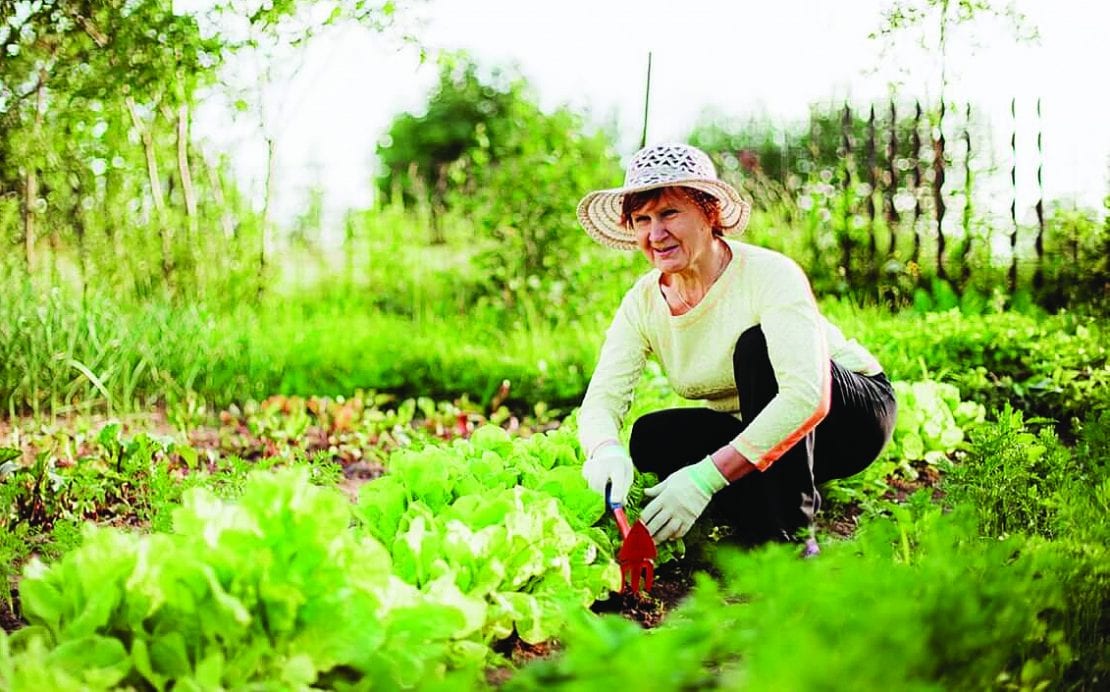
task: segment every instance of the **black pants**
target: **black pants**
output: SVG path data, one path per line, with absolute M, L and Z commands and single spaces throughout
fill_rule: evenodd
M 766 471 L 749 473 L 716 494 L 707 511 L 714 520 L 731 525 L 738 542 L 754 545 L 770 541 L 790 541 L 811 524 L 821 501 L 816 486 L 828 480 L 856 475 L 876 459 L 892 435 L 896 414 L 896 403 L 892 385 L 884 374 L 868 376 L 846 370 L 832 362 L 832 396 L 830 410 L 825 419 L 774 462 Z M 740 396 L 741 421 L 732 415 L 703 408 L 672 409 L 653 412 L 637 419 L 631 432 L 630 453 L 639 471 L 656 473 L 662 479 L 684 466 L 699 461 L 733 440 L 778 393 L 778 385 L 772 369 L 763 332 L 758 325 L 745 331 L 738 340 L 733 356 L 734 374 Z

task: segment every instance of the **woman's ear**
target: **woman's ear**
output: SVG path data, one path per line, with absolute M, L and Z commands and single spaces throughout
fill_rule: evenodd
M 715 234 L 723 235 L 724 232 L 722 226 L 720 205 L 715 205 L 710 214 L 708 219 L 709 223 Z

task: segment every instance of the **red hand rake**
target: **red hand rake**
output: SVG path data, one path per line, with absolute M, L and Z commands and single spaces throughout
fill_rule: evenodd
M 621 592 L 639 593 L 642 577 L 645 591 L 650 591 L 653 580 L 654 561 L 657 556 L 657 550 L 653 539 L 642 521 L 638 520 L 630 526 L 622 504 L 607 501 L 607 503 L 613 512 L 622 536 L 622 544 L 617 555 L 622 577 Z

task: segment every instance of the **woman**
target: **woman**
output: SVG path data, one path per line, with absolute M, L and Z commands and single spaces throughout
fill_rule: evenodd
M 589 235 L 607 247 L 642 251 L 653 267 L 626 294 L 609 328 L 580 412 L 580 440 L 588 456 L 582 471 L 590 487 L 620 503 L 626 498 L 635 468 L 660 475 L 661 483 L 644 491 L 651 499 L 641 515 L 657 542 L 682 537 L 711 504 L 715 518 L 732 526 L 736 538 L 746 545 L 806 539 L 806 554 L 818 552 L 811 526 L 820 502 L 816 484 L 858 473 L 875 459 L 891 436 L 897 410 L 893 390 L 875 357 L 853 340 L 848 340 L 820 314 L 803 271 L 784 255 L 724 237 L 743 231 L 751 209 L 732 186 L 718 179 L 711 161 L 702 151 L 681 143 L 643 148 L 631 159 L 624 187 L 590 193 L 578 205 L 578 218 Z M 675 391 L 686 398 L 704 400 L 705 407 L 656 411 L 635 420 L 627 452 L 617 437 L 648 355 L 658 357 Z

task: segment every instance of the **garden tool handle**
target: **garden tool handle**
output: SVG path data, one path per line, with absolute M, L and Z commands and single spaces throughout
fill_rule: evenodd
M 619 502 L 613 502 L 610 498 L 610 488 L 607 484 L 605 494 L 606 504 L 613 513 L 616 519 L 622 539 L 626 538 L 630 530 L 630 526 L 623 508 L 623 504 Z

